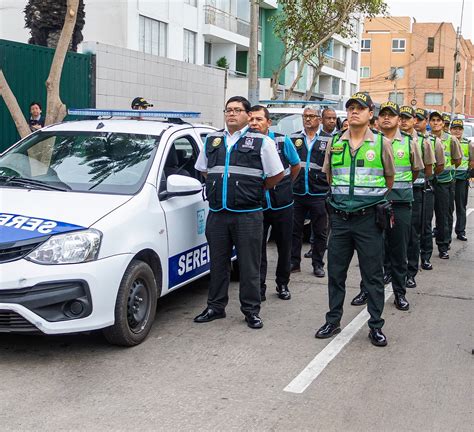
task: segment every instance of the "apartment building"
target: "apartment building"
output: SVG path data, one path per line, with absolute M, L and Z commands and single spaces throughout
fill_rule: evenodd
M 408 104 L 450 112 L 451 106 L 454 70 L 454 57 L 456 42 L 456 32 L 451 23 L 419 23 L 408 17 L 378 17 L 365 20 L 361 43 L 360 89 L 370 92 L 373 100 L 380 103 L 389 100 L 402 104 Z M 455 112 L 472 115 L 474 110 L 473 91 L 473 69 L 474 47 L 471 41 L 460 37 L 458 52 L 458 62 L 455 82 L 456 86 Z

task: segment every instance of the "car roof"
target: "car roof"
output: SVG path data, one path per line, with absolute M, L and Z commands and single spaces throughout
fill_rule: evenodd
M 125 119 L 97 119 L 93 120 L 68 121 L 49 126 L 42 129 L 42 131 L 67 132 L 75 131 L 80 132 L 103 132 L 130 133 L 150 135 L 161 135 L 166 130 L 170 128 L 179 129 L 184 129 L 192 127 L 198 127 L 216 129 L 211 126 L 202 124 L 194 124 L 186 123 L 178 124 L 166 121 Z

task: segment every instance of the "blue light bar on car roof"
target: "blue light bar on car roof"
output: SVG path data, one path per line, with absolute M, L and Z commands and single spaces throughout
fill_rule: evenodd
M 201 112 L 181 111 L 170 111 L 148 110 L 117 110 L 97 109 L 91 108 L 89 109 L 68 109 L 68 114 L 78 116 L 101 117 L 112 117 L 155 118 L 195 118 L 200 116 Z
M 322 105 L 333 105 L 339 103 L 335 101 L 325 100 L 317 101 L 319 100 L 308 100 L 310 101 L 302 100 L 263 100 L 259 102 L 263 104 L 276 105 L 284 105 L 288 104 L 303 105 L 309 105 L 313 104 Z

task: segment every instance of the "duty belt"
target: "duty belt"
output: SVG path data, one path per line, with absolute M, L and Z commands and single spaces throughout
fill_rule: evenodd
M 369 207 L 365 208 L 352 212 L 349 212 L 343 211 L 333 208 L 333 213 L 338 215 L 342 217 L 343 220 L 348 220 L 352 218 L 353 217 L 360 216 L 364 216 L 369 214 L 373 214 L 375 211 L 374 206 Z

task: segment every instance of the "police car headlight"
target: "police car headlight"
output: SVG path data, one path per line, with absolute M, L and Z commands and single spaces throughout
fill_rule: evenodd
M 86 262 L 96 260 L 99 252 L 102 234 L 99 230 L 89 229 L 90 230 L 79 231 L 65 234 L 55 235 L 28 255 L 27 259 L 39 264 L 73 264 Z

